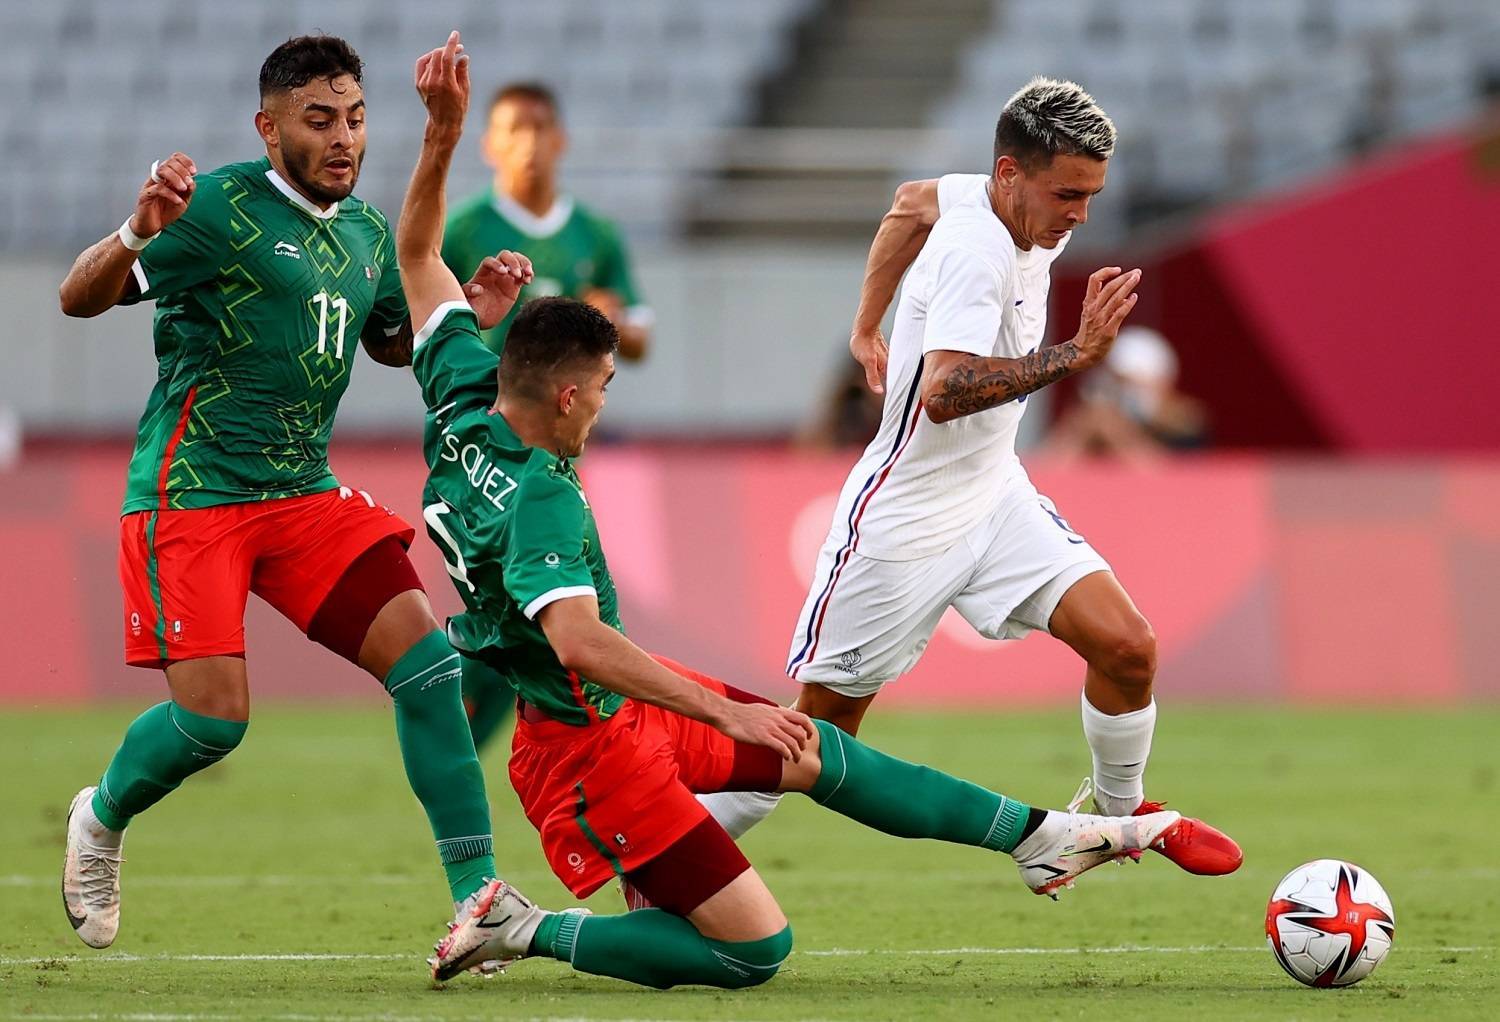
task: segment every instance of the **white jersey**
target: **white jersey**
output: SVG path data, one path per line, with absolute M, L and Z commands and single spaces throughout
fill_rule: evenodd
M 1008 487 L 1027 480 L 1015 452 L 1016 431 L 1027 406 L 1025 398 L 938 425 L 925 416 L 918 393 L 924 356 L 936 350 L 955 350 L 988 357 L 1020 357 L 1037 350 L 1043 342 L 1051 265 L 1066 244 L 1067 236 L 1053 249 L 1019 250 L 990 205 L 985 175 L 947 175 L 938 184 L 940 217 L 903 283 L 889 345 L 885 401 L 880 429 L 851 473 L 841 493 L 830 537 L 872 559 L 911 560 L 942 550 L 994 511 Z

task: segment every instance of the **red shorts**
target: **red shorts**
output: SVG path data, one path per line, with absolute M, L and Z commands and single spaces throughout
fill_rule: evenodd
M 509 772 L 524 811 L 540 834 L 545 857 L 556 875 L 579 899 L 588 897 L 612 878 L 638 870 L 710 817 L 694 794 L 728 790 L 774 790 L 780 783 L 782 757 L 772 749 L 737 742 L 708 725 L 646 703 L 628 700 L 605 722 L 582 727 L 553 722 L 517 721 Z M 658 656 L 657 660 L 683 676 L 738 701 L 766 701 Z
M 319 607 L 345 571 L 362 553 L 387 536 L 409 546 L 415 535 L 413 528 L 383 505 L 369 503 L 359 490 L 344 499 L 338 489 L 312 495 L 198 509 L 145 511 L 126 514 L 121 521 L 120 571 L 124 596 L 125 656 L 128 665 L 158 668 L 174 661 L 218 655 L 244 655 L 243 618 L 249 592 L 255 593 L 305 632 Z

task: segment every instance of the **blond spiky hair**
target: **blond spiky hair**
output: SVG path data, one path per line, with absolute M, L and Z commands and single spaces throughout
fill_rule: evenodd
M 1109 160 L 1114 150 L 1117 135 L 1114 124 L 1085 90 L 1076 83 L 1039 76 L 1032 79 L 1007 101 L 996 127 L 994 156 L 1010 155 L 1028 169 L 1042 163 L 1048 163 L 1056 155 L 1080 155 L 1099 160 Z

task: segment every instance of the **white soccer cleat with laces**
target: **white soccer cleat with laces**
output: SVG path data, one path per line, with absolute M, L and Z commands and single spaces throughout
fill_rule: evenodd
M 1180 814 L 1170 811 L 1127 817 L 1114 817 L 1068 812 L 1049 811 L 1046 820 L 1011 853 L 1017 863 L 1023 880 L 1034 893 L 1056 897 L 1059 890 L 1073 887 L 1077 876 L 1107 862 L 1136 857 L 1163 833 L 1179 821 Z
M 447 980 L 468 969 L 489 976 L 528 954 L 531 940 L 546 913 L 504 881 L 492 880 L 462 904 L 469 907 L 467 915 L 460 914 L 445 937 L 435 946 L 436 956 L 429 960 L 434 980 Z
M 83 789 L 73 798 L 68 815 L 65 860 L 61 885 L 64 904 L 70 923 L 84 943 L 97 949 L 111 946 L 118 932 L 121 900 L 119 879 L 122 837 L 114 844 L 100 842 L 101 834 L 93 833 L 85 823 L 85 817 L 92 818 L 89 803 L 96 789 L 91 786 Z

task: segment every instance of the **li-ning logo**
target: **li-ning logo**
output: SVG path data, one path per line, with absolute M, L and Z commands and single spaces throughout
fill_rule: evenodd
M 301 256 L 299 249 L 296 246 L 284 241 L 277 241 L 274 247 L 274 254 L 288 257 L 300 260 Z
M 863 658 L 861 649 L 857 647 L 841 654 L 836 669 L 856 677 L 860 674 L 857 669 Z

